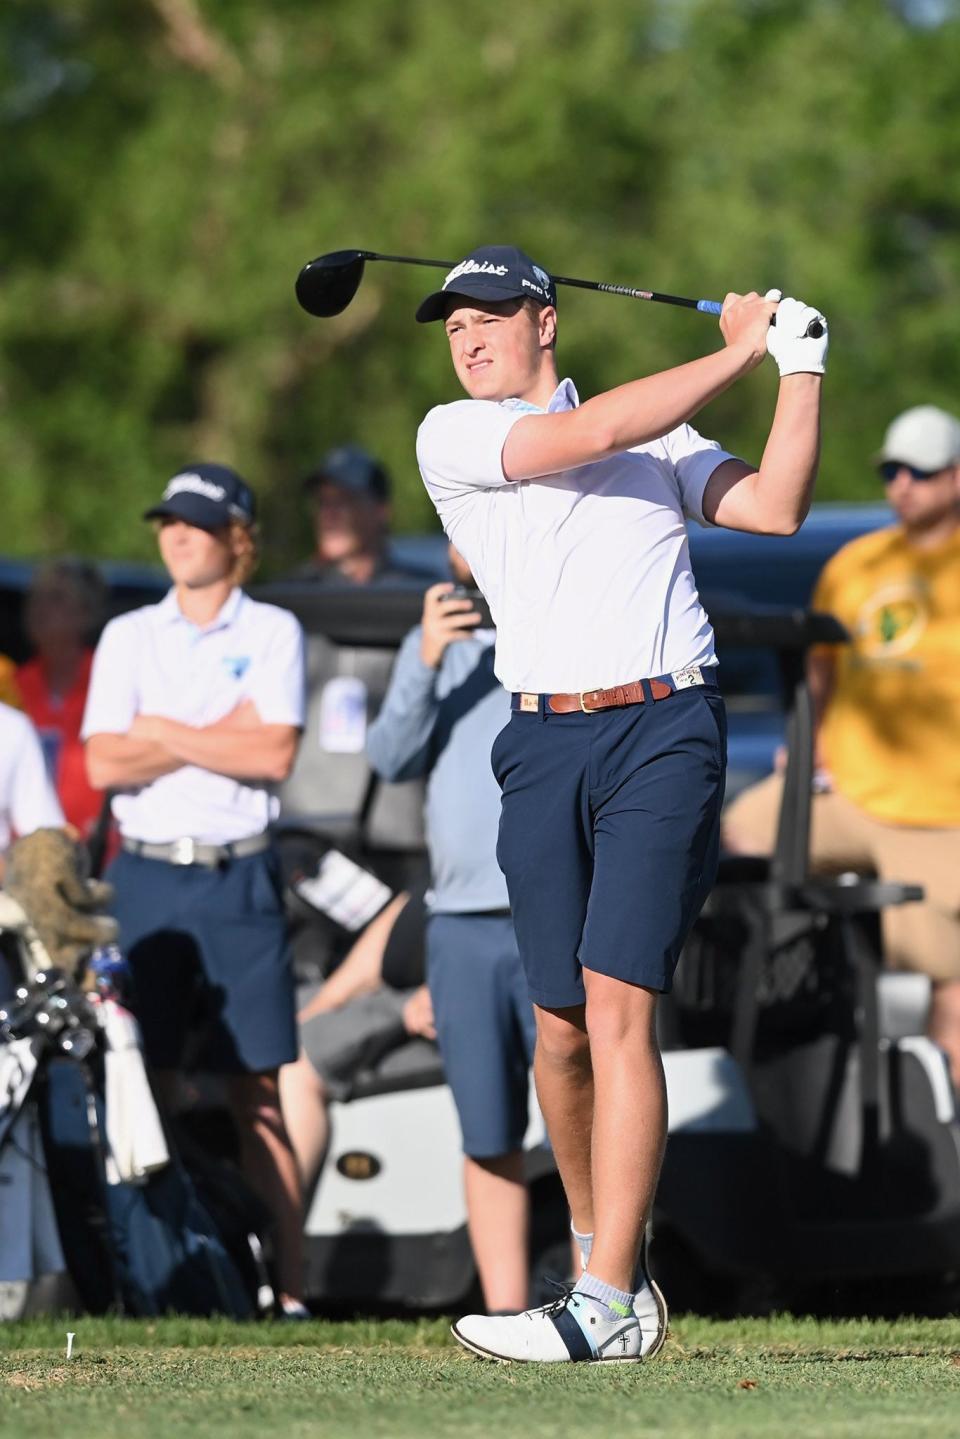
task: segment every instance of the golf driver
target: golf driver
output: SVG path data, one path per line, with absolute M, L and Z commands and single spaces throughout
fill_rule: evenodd
M 359 249 L 334 251 L 313 259 L 302 268 L 296 282 L 296 293 L 299 304 L 310 314 L 319 317 L 331 317 L 344 312 L 358 291 L 367 261 L 382 261 L 446 269 L 454 268 L 452 261 L 383 254 Z M 557 284 L 694 309 L 706 314 L 719 315 L 723 307 L 716 301 L 688 298 L 657 292 L 581 279 L 552 275 L 553 281 Z M 813 338 L 822 334 L 822 326 L 814 320 L 806 333 Z

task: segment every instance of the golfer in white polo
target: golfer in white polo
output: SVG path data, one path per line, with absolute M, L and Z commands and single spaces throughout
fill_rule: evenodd
M 515 1316 L 468 1316 L 453 1327 L 458 1340 L 479 1354 L 498 1359 L 553 1361 L 635 1361 L 658 1351 L 666 1333 L 666 1304 L 644 1270 L 642 1241 L 654 1194 L 666 1135 L 665 1088 L 654 1026 L 657 995 L 669 990 L 680 948 L 715 876 L 725 757 L 725 722 L 712 635 L 691 571 L 684 519 L 758 533 L 792 534 L 807 514 L 816 472 L 827 327 L 818 311 L 776 292 L 726 296 L 720 323 L 724 346 L 715 353 L 580 402 L 571 380 L 558 381 L 556 292 L 549 275 L 513 246 L 474 250 L 418 308 L 418 321 L 443 321 L 456 374 L 469 398 L 431 410 L 420 428 L 417 449 L 422 476 L 449 538 L 465 558 L 489 603 L 497 627 L 496 674 L 513 696 L 511 721 L 495 742 L 491 761 L 503 794 L 498 852 L 537 1020 L 536 1083 L 585 1266 L 574 1288 L 552 1305 Z M 782 374 L 774 418 L 759 468 L 734 457 L 689 426 L 697 411 L 761 363 L 770 352 Z

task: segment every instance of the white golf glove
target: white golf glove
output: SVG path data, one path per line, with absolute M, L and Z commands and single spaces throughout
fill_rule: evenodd
M 827 320 L 818 310 L 794 298 L 780 299 L 780 290 L 769 290 L 764 298 L 780 300 L 775 323 L 767 331 L 767 351 L 777 362 L 781 377 L 796 373 L 824 373 L 829 340 Z M 807 335 L 808 327 L 816 321 L 822 332 L 817 336 Z

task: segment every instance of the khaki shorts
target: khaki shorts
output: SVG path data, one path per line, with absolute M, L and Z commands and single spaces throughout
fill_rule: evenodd
M 883 913 L 883 936 L 886 962 L 891 968 L 921 972 L 936 980 L 960 980 L 960 829 L 927 828 L 893 825 L 876 820 L 836 792 L 812 796 L 810 851 L 812 868 L 823 872 L 861 871 L 874 873 L 881 879 L 922 885 L 926 894 L 923 902 L 890 907 Z M 741 854 L 769 854 L 773 851 L 783 788 L 782 776 L 774 775 L 741 793 L 724 813 L 724 836 L 729 847 Z

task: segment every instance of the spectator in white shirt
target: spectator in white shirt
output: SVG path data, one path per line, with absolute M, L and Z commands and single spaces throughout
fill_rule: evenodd
M 256 564 L 255 497 L 239 475 L 222 465 L 198 464 L 174 477 L 146 517 L 156 520 L 160 553 L 174 585 L 163 601 L 117 618 L 107 626 L 96 651 L 83 727 L 90 779 L 97 788 L 117 790 L 112 806 L 121 833 L 121 852 L 107 873 L 114 886 L 121 941 L 132 971 L 146 1053 L 164 1100 L 174 1106 L 188 1033 L 200 1046 L 193 1060 L 207 1071 L 224 1073 L 247 1174 L 274 1217 L 279 1301 L 283 1315 L 302 1317 L 302 1214 L 296 1166 L 279 1108 L 278 1069 L 297 1055 L 292 968 L 278 870 L 268 828 L 279 810 L 275 787 L 292 768 L 303 720 L 304 687 L 302 633 L 291 613 L 250 599 L 240 588 Z

